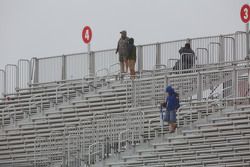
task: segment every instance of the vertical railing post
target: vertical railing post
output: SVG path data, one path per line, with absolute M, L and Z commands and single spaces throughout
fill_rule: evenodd
M 221 35 L 220 34 L 219 41 L 220 46 L 219 49 L 219 63 L 221 63 L 225 62 L 225 53 L 224 49 L 225 51 L 225 46 L 224 37 Z
M 250 86 L 250 69 L 248 69 L 248 85 L 247 89 L 248 91 L 247 96 L 249 96 Z M 249 66 L 249 65 L 248 64 L 248 66 Z
M 34 78 L 33 82 L 36 83 L 40 82 L 39 81 L 39 59 L 38 58 L 34 58 L 35 63 L 33 64 L 35 64 L 34 71 Z
M 236 98 L 237 97 L 237 93 L 238 91 L 237 90 L 238 86 L 237 82 L 238 78 L 238 74 L 235 66 L 235 64 L 232 72 L 232 92 L 233 98 Z
M 159 65 L 161 64 L 161 44 L 160 43 L 156 43 L 156 65 Z M 155 67 L 157 68 L 158 66 Z
M 250 59 L 250 51 L 249 38 L 250 33 L 249 32 L 249 23 L 247 23 L 246 26 L 246 59 L 250 60 L 248 59 Z
M 197 79 L 197 100 L 200 101 L 202 100 L 202 77 L 200 73 L 201 72 L 198 72 Z
M 237 96 L 238 88 L 238 82 L 237 84 L 238 78 L 238 74 L 235 66 L 236 66 L 235 64 L 232 72 L 232 95 L 234 99 L 233 102 L 233 106 L 235 110 L 236 108 L 236 98 L 238 95 Z
M 142 46 L 137 46 L 138 50 L 138 70 L 140 73 L 143 69 L 143 53 Z
M 90 52 L 89 55 L 89 74 L 90 76 L 94 76 L 95 74 L 95 53 L 94 52 Z
M 3 83 L 3 89 L 1 93 L 0 91 L 1 94 L 2 92 L 3 97 L 5 96 L 6 92 L 6 74 L 5 70 L 1 69 L 0 70 L 0 71 L 3 75 L 2 79 L 3 77 L 3 79 L 1 83 L 2 85 Z
M 67 59 L 66 55 L 62 55 L 62 78 L 61 76 L 62 80 L 66 80 L 67 78 L 66 74 L 67 76 Z

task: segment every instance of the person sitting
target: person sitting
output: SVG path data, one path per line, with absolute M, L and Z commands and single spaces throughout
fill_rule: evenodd
M 183 46 L 179 51 L 181 58 L 180 56 L 180 61 L 177 61 L 175 66 L 174 69 L 175 70 L 183 70 L 190 69 L 194 66 L 195 62 L 195 54 L 193 50 L 191 48 L 190 43 L 186 43 L 184 48 Z

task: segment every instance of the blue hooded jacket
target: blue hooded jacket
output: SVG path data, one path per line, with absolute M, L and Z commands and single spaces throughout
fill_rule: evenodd
M 171 86 L 169 86 L 166 88 L 166 92 L 169 94 L 167 98 L 166 99 L 166 105 L 167 103 L 166 107 L 168 111 L 172 111 L 178 109 L 179 105 L 179 101 L 176 96 L 176 94 L 174 90 Z

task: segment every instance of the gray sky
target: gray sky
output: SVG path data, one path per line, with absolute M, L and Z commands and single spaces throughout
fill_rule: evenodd
M 81 32 L 84 25 L 92 26 L 93 32 L 92 49 L 95 50 L 115 48 L 119 36 L 119 32 L 124 29 L 128 31 L 128 35 L 134 37 L 136 44 L 141 44 L 204 36 L 222 34 L 245 30 L 245 25 L 241 22 L 239 14 L 241 6 L 245 3 L 250 3 L 250 0 L 0 0 L 0 68 L 4 68 L 4 65 L 9 63 L 16 64 L 18 59 L 29 59 L 33 57 L 45 57 L 70 53 L 83 52 L 87 50 L 81 39 Z

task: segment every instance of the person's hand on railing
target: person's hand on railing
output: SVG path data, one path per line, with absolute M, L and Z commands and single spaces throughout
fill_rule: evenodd
M 164 102 L 160 104 L 161 107 L 166 108 L 166 102 Z

